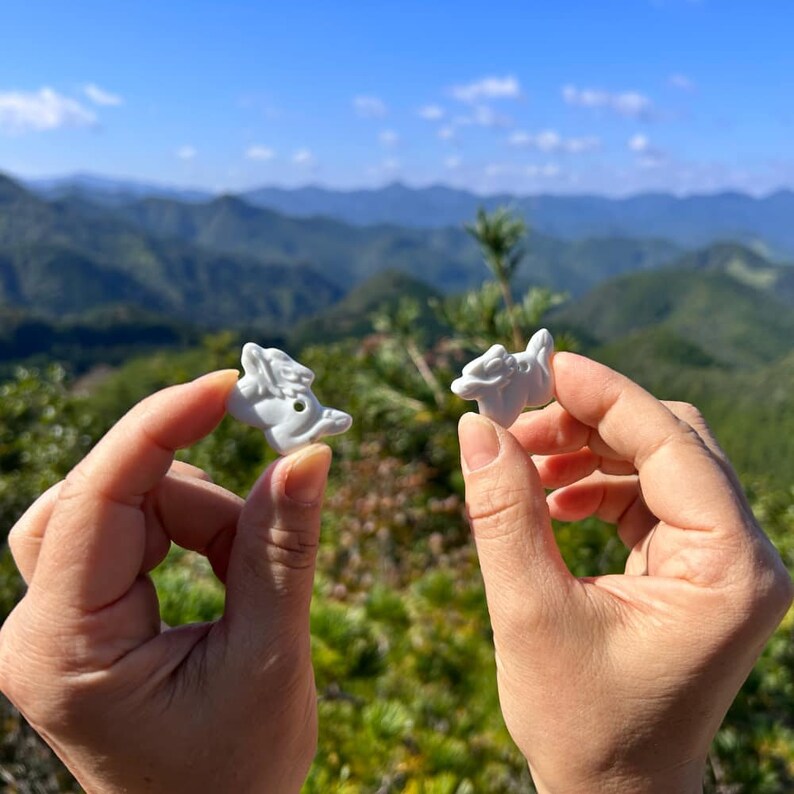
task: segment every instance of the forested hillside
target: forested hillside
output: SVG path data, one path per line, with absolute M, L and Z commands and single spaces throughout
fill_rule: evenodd
M 321 308 L 323 283 L 345 291 L 384 270 L 399 270 L 420 279 L 442 292 L 452 293 L 481 284 L 487 273 L 471 241 L 460 226 L 426 230 L 384 226 L 360 228 L 327 219 L 294 219 L 254 206 L 230 195 L 202 203 L 157 198 L 137 199 L 112 207 L 72 196 L 47 202 L 6 177 L 0 177 L 0 284 L 6 285 L 0 301 L 17 305 L 36 303 L 60 312 L 49 293 L 89 288 L 94 302 L 126 301 L 187 316 L 192 300 L 200 304 L 194 313 L 201 323 L 219 325 L 253 321 L 257 312 L 262 322 L 294 319 L 288 312 L 278 312 L 261 293 L 279 291 L 278 303 L 290 289 L 303 296 L 307 282 L 317 280 L 316 305 L 301 307 L 308 313 Z M 518 285 L 540 284 L 578 295 L 605 278 L 620 273 L 659 266 L 681 253 L 680 247 L 662 240 L 599 237 L 567 242 L 535 232 Z M 251 303 L 237 312 L 217 305 L 217 300 L 237 282 Z M 260 284 L 255 284 L 256 265 L 268 265 Z M 59 284 L 48 285 L 48 280 L 66 273 Z M 73 310 L 76 305 L 65 296 L 60 302 Z M 211 294 L 214 311 L 201 300 Z M 228 277 L 228 284 L 217 275 L 220 270 Z M 184 294 L 188 281 L 194 292 Z

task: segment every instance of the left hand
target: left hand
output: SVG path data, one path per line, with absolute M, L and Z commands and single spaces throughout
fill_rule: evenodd
M 322 496 L 331 459 L 328 447 L 316 444 L 273 464 L 258 481 L 245 501 L 209 482 L 197 468 L 172 463 L 174 450 L 193 444 L 218 425 L 237 372 L 223 371 L 158 393 L 134 407 L 63 481 L 37 500 L 12 531 L 8 543 L 30 589 L 0 630 L 0 686 L 89 792 L 297 792 L 305 779 L 317 742 L 316 695 L 310 657 L 309 614 Z M 226 610 L 218 622 L 161 629 L 158 600 L 149 572 L 163 560 L 172 542 L 205 555 L 226 585 Z

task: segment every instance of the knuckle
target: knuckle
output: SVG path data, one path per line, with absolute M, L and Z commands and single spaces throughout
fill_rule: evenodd
M 776 598 L 781 613 L 785 614 L 789 609 L 794 601 L 794 583 L 788 572 L 785 570 L 779 578 L 776 588 Z
M 467 512 L 469 521 L 478 533 L 501 535 L 509 534 L 520 526 L 525 513 L 524 506 L 524 501 L 526 497 L 526 490 L 508 482 L 499 479 L 489 487 L 481 489 L 474 498 L 470 499 L 467 504 Z
M 317 532 L 312 528 L 312 522 L 301 523 L 285 522 L 277 517 L 270 525 L 257 527 L 253 532 L 257 546 L 260 550 L 260 555 L 246 555 L 247 562 L 259 569 L 261 565 L 270 566 L 274 565 L 293 570 L 304 570 L 313 566 L 318 546 Z
M 19 525 L 15 525 L 10 531 L 7 538 L 7 542 L 12 556 L 16 563 L 20 550 L 20 544 L 25 536 Z
M 636 461 L 638 470 L 642 468 L 650 459 L 657 455 L 681 448 L 681 445 L 695 446 L 703 450 L 707 449 L 704 440 L 696 430 L 687 422 L 676 416 L 676 426 L 649 444 L 642 452 L 641 458 Z
M 182 476 L 200 480 L 210 483 L 214 483 L 213 477 L 203 469 L 187 462 L 176 460 L 172 462 L 169 472 L 178 476 Z
M 789 609 L 794 598 L 794 583 L 780 555 L 755 524 L 752 530 L 754 536 L 744 548 L 743 561 L 733 567 L 731 603 L 750 624 L 761 626 L 768 626 L 771 633 Z
M 758 608 L 777 617 L 782 617 L 790 606 L 794 597 L 794 585 L 788 572 L 779 559 L 761 575 L 754 576 L 753 596 Z
M 62 484 L 58 497 L 59 502 L 70 502 L 76 499 L 80 499 L 89 489 L 91 484 L 85 468 L 81 466 L 77 466 L 68 473 Z
M 665 401 L 665 404 L 671 412 L 675 414 L 679 418 L 689 422 L 690 419 L 702 419 L 702 415 L 698 409 L 691 403 L 683 401 L 677 401 Z
M 664 403 L 678 419 L 691 427 L 701 437 L 710 435 L 711 433 L 709 426 L 702 412 L 695 406 L 687 402 L 677 401 L 669 401 Z

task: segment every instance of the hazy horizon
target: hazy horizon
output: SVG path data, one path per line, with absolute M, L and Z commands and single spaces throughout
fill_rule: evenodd
M 5 172 L 7 176 L 25 185 L 44 186 L 72 182 L 93 182 L 110 191 L 115 183 L 122 187 L 128 185 L 142 190 L 151 189 L 189 194 L 204 194 L 214 197 L 243 195 L 261 190 L 296 192 L 303 190 L 315 190 L 343 194 L 363 192 L 377 192 L 396 187 L 417 191 L 443 189 L 468 193 L 484 198 L 504 195 L 519 198 L 555 197 L 584 198 L 589 197 L 613 200 L 622 200 L 651 195 L 668 195 L 680 199 L 737 194 L 761 201 L 777 194 L 794 192 L 794 187 L 782 187 L 759 192 L 729 187 L 698 191 L 679 191 L 660 189 L 639 190 L 621 194 L 611 194 L 606 192 L 541 190 L 525 192 L 508 190 L 483 192 L 438 181 L 425 184 L 412 184 L 403 179 L 396 179 L 377 185 L 367 185 L 339 187 L 317 181 L 293 185 L 264 183 L 243 188 L 239 190 L 225 189 L 212 190 L 194 184 L 145 179 L 132 176 L 128 177 L 89 171 L 74 171 L 76 172 L 31 177 Z

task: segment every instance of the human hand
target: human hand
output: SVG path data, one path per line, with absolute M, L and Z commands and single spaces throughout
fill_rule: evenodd
M 757 525 L 732 470 L 696 410 L 684 404 L 664 405 L 627 378 L 583 357 L 560 352 L 553 360 L 558 401 L 541 411 L 522 415 L 509 432 L 472 413 L 462 418 L 460 436 L 468 510 L 482 570 L 494 635 L 500 701 L 507 727 L 525 757 L 540 792 L 700 792 L 708 748 L 732 700 L 792 600 L 792 584 L 779 556 Z M 617 525 L 618 535 L 630 550 L 625 574 L 576 579 L 568 572 L 554 540 L 550 517 L 569 522 L 590 514 Z M 556 489 L 547 499 L 543 487 Z
M 107 792 L 297 792 L 304 781 L 317 745 L 316 696 L 310 657 L 309 612 L 322 497 L 330 461 L 330 448 L 317 444 L 276 462 L 260 478 L 245 501 L 206 480 L 200 469 L 172 463 L 174 450 L 194 443 L 218 425 L 237 372 L 223 371 L 158 393 L 140 403 L 114 427 L 64 481 L 36 501 L 11 532 L 8 542 L 29 590 L 0 630 L 0 687 L 91 793 Z M 162 629 L 156 592 L 147 573 L 164 559 L 171 542 L 205 555 L 226 587 L 225 612 L 217 622 Z

